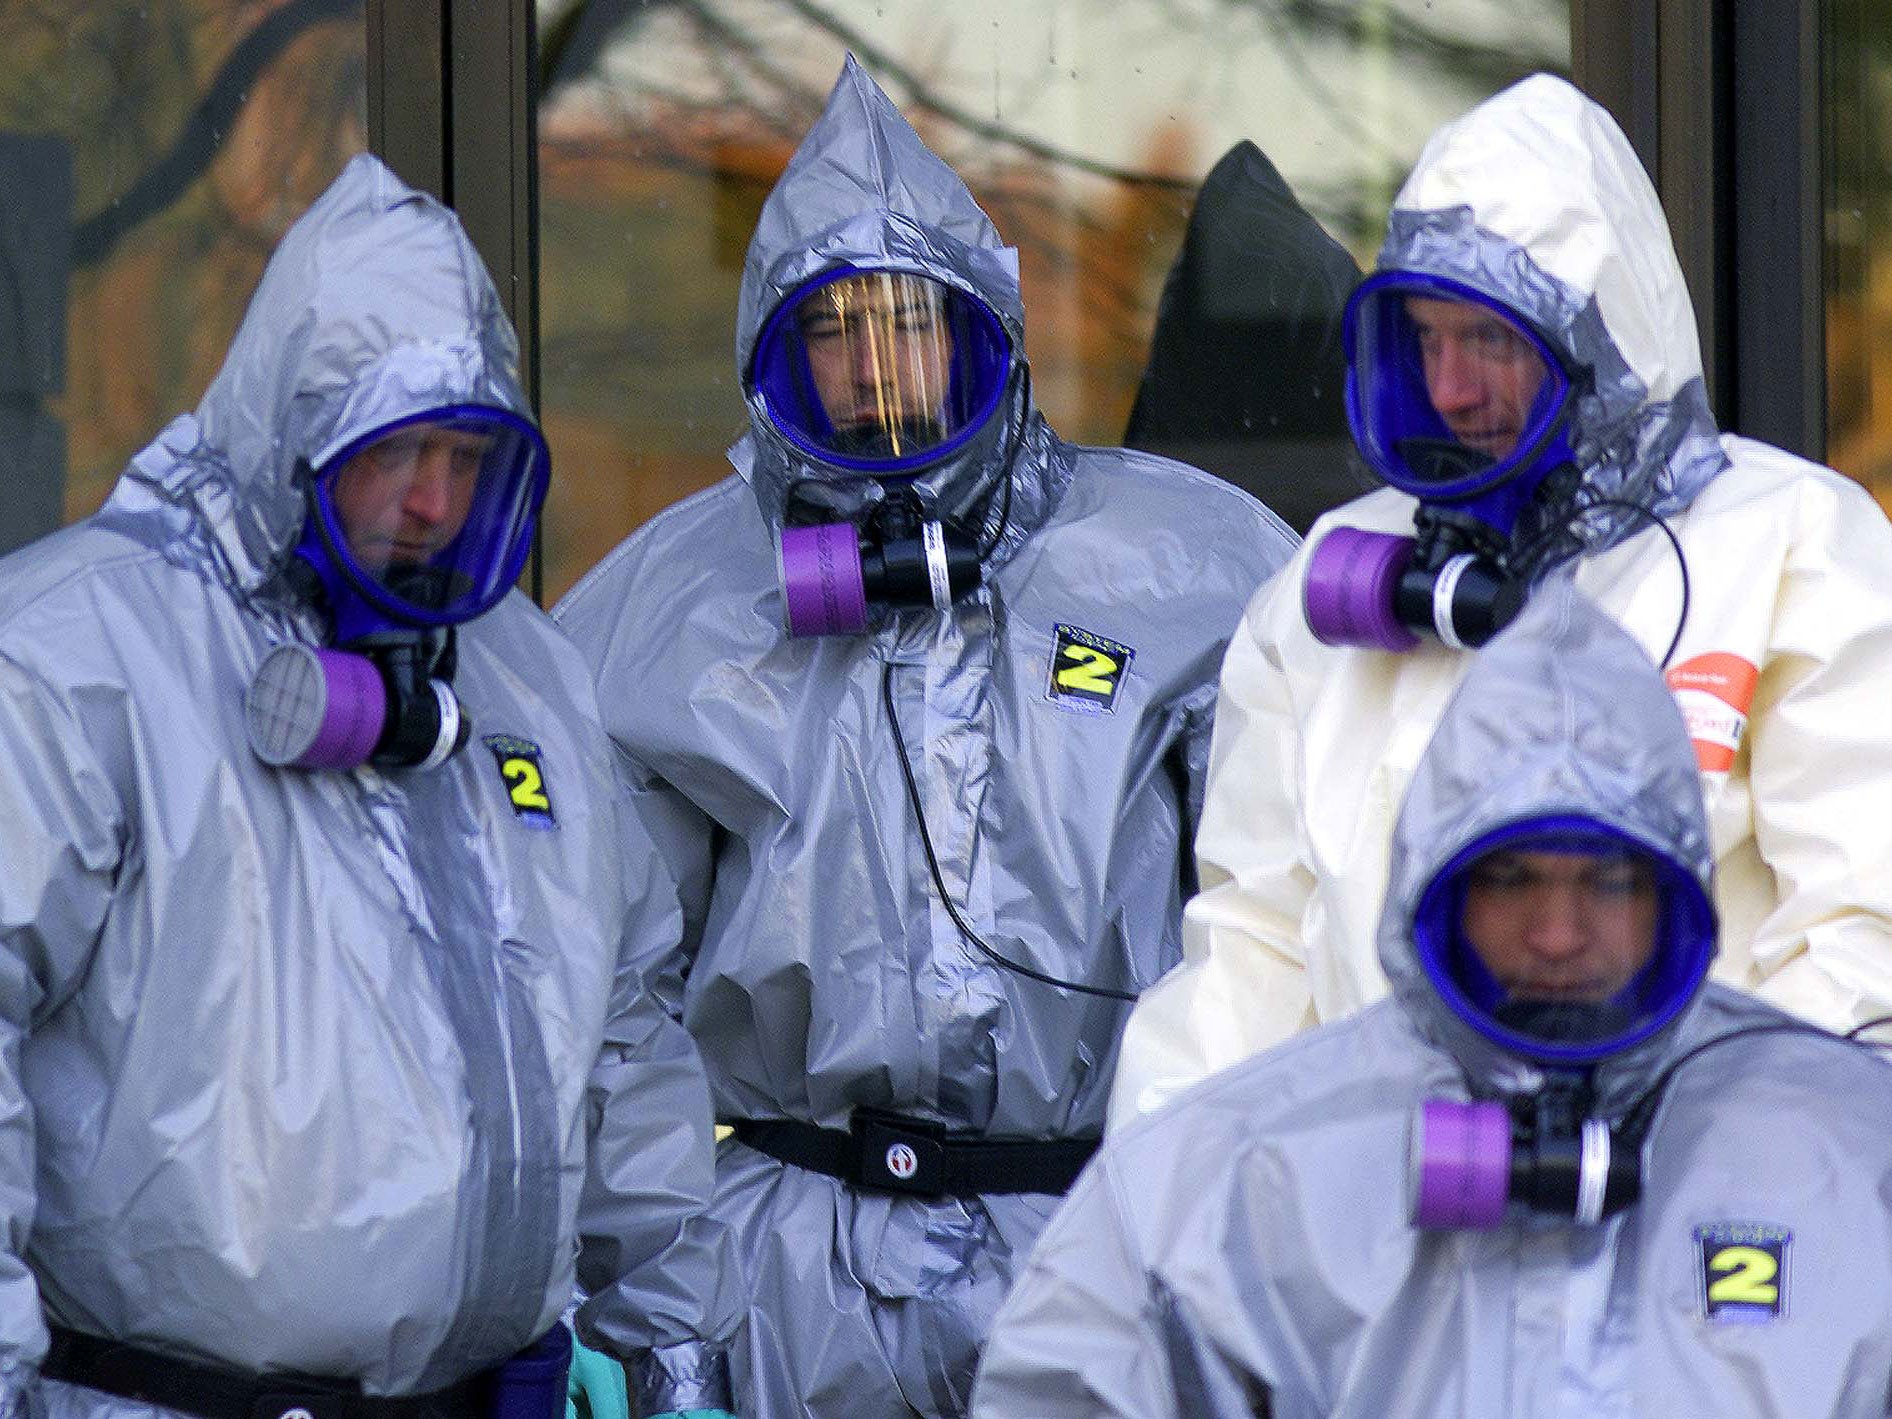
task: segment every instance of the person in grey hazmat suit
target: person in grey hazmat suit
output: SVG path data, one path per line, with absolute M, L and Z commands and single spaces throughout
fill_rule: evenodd
M 547 483 L 547 454 L 518 382 L 516 342 L 478 257 L 450 211 L 358 156 L 282 239 L 204 400 L 137 454 L 100 512 L 0 561 L 0 1101 L 0 1412 L 8 1415 L 527 1419 L 562 1407 L 576 1244 L 592 1300 L 582 1323 L 637 1355 L 736 1323 L 714 1289 L 686 1297 L 644 1287 L 658 1252 L 724 1260 L 718 1232 L 700 1213 L 712 1174 L 706 1100 L 691 1046 L 618 955 L 643 901 L 664 912 L 652 846 L 609 789 L 612 760 L 585 665 L 514 584 Z
M 1030 398 L 1016 260 L 964 186 L 850 58 L 819 118 L 764 205 L 743 273 L 736 346 L 753 429 L 730 453 L 738 474 L 659 515 L 595 567 L 554 612 L 593 665 L 628 791 L 670 860 L 685 931 L 643 942 L 646 978 L 695 1037 L 723 1123 L 712 1216 L 735 1232 L 748 1320 L 732 1362 L 737 1411 L 750 1419 L 963 1414 L 978 1345 L 1013 1271 L 1098 1137 L 1125 1002 L 1175 961 L 1219 658 L 1247 596 L 1292 550 L 1292 534 L 1239 489 L 1149 454 L 1072 446 L 1053 435 Z M 677 1290 L 710 1284 L 678 1259 Z
M 1510 87 L 1434 133 L 1395 200 L 1377 267 L 1351 297 L 1346 325 L 1348 418 L 1363 458 L 1387 486 L 1325 514 L 1292 565 L 1250 608 L 1225 660 L 1209 786 L 1196 848 L 1203 891 L 1186 907 L 1183 966 L 1143 997 L 1126 1027 L 1112 1123 L 1153 1108 L 1195 1079 L 1378 998 L 1388 988 L 1374 953 L 1373 916 L 1385 892 L 1391 820 L 1419 754 L 1475 648 L 1549 580 L 1573 578 L 1659 661 L 1689 724 L 1706 795 L 1724 937 L 1717 977 L 1831 1029 L 1892 1010 L 1892 736 L 1879 706 L 1892 671 L 1892 525 L 1860 484 L 1777 448 L 1717 431 L 1708 405 L 1695 318 L 1656 191 L 1611 116 L 1561 78 L 1539 74 Z
M 1548 588 L 1477 658 L 1447 707 L 1403 800 L 1378 942 L 1393 996 L 1225 1071 L 1112 1135 L 1047 1231 L 996 1323 L 975 1393 L 975 1413 L 995 1419 L 1419 1416 L 1758 1416 L 1858 1419 L 1886 1414 L 1892 1380 L 1892 1070 L 1878 1055 L 1706 977 L 1715 946 L 1710 843 L 1695 755 L 1671 694 L 1634 638 L 1565 581 Z

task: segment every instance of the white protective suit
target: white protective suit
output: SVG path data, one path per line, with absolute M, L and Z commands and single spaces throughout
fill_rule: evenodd
M 527 414 L 513 337 L 486 272 L 451 212 L 359 156 L 285 236 L 205 399 L 136 457 L 101 512 L 0 562 L 0 1222 L 0 1414 L 150 1416 L 153 1408 L 37 1376 L 51 1325 L 253 1378 L 299 1374 L 397 1397 L 454 1387 L 546 1333 L 569 1301 L 580 1232 L 599 1325 L 634 1351 L 734 1327 L 718 1297 L 640 1291 L 652 1255 L 698 1249 L 719 1265 L 721 1235 L 698 1215 L 711 1179 L 707 1100 L 688 1040 L 617 958 L 626 921 L 664 908 L 650 840 L 618 806 L 592 682 L 577 652 L 518 590 L 459 630 L 454 690 L 473 726 L 469 746 L 437 769 L 321 771 L 269 767 L 246 741 L 245 688 L 272 647 L 322 643 L 325 622 L 284 571 L 304 518 L 308 463 L 395 420 L 466 403 Z M 537 779 L 528 814 L 503 775 L 505 754 L 531 760 Z
M 1411 1223 L 1408 1136 L 1423 1101 L 1535 1099 L 1547 1072 L 1501 1049 L 1443 999 L 1414 946 L 1413 917 L 1429 884 L 1469 845 L 1510 826 L 1580 814 L 1674 864 L 1680 889 L 1707 886 L 1711 855 L 1687 732 L 1647 656 L 1618 626 L 1564 583 L 1549 587 L 1478 657 L 1421 760 L 1399 819 L 1378 946 L 1394 996 L 1236 1066 L 1112 1134 L 1047 1230 L 995 1324 L 974 1396 L 979 1419 L 1568 1419 L 1877 1419 L 1892 1398 L 1892 1070 L 1872 1050 L 1799 1023 L 1746 994 L 1709 982 L 1662 1028 L 1593 1066 L 1591 1118 L 1621 1124 L 1672 1066 L 1640 1148 L 1640 1198 L 1593 1225 L 1513 1200 L 1483 1229 L 1420 1230 Z M 1706 1042 L 1743 1029 L 1751 1032 L 1682 1058 Z
M 1755 441 L 1714 434 L 1704 398 L 1696 327 L 1656 195 L 1620 131 L 1604 111 L 1561 80 L 1540 76 L 1523 82 L 1439 130 L 1398 197 L 1379 267 L 1452 276 L 1516 309 L 1593 381 L 1573 420 L 1582 478 L 1601 495 L 1641 502 L 1667 518 L 1688 561 L 1687 619 L 1666 671 L 1696 738 L 1716 856 L 1716 902 L 1725 927 L 1718 977 L 1832 1028 L 1892 1010 L 1892 735 L 1880 702 L 1892 676 L 1892 527 L 1862 488 L 1829 470 Z M 1326 515 L 1288 568 L 1256 597 L 1225 661 L 1205 811 L 1197 846 L 1202 891 L 1185 911 L 1185 963 L 1141 999 L 1128 1025 L 1112 1101 L 1113 1126 L 1205 1076 L 1317 1022 L 1339 1018 L 1385 993 L 1373 946 L 1373 923 L 1385 889 L 1392 819 L 1420 753 L 1470 657 L 1429 640 L 1410 653 L 1326 646 L 1309 631 L 1301 601 L 1309 551 L 1335 526 L 1411 533 L 1414 499 L 1385 488 Z M 1683 586 L 1672 545 L 1643 519 L 1625 518 L 1560 568 L 1661 658 L 1682 616 Z
M 878 610 L 860 635 L 789 636 L 778 555 L 786 495 L 795 480 L 882 496 L 792 447 L 752 397 L 752 432 L 730 454 L 740 474 L 668 510 L 627 539 L 559 604 L 555 616 L 592 661 L 629 792 L 675 869 L 684 930 L 640 943 L 646 978 L 698 1041 L 720 1120 L 848 1130 L 858 1110 L 887 1109 L 971 1141 L 1078 1144 L 1099 1135 L 1124 1004 L 1064 990 L 999 966 L 960 935 L 953 909 L 994 949 L 1038 972 L 1100 988 L 1139 990 L 1175 962 L 1216 669 L 1243 602 L 1294 546 L 1291 533 L 1239 489 L 1153 455 L 1065 444 L 1043 422 L 1013 361 L 1006 402 L 969 443 L 918 472 L 910 486 L 932 506 L 987 531 L 981 584 L 950 607 Z M 968 1189 L 933 1197 L 870 1190 L 749 1145 L 740 1135 L 721 1144 L 711 1214 L 736 1234 L 749 1322 L 730 1360 L 742 1419 L 890 1419 L 963 1413 L 977 1350 L 992 1312 L 1056 1202 L 1049 1190 Z M 764 207 L 745 270 L 737 330 L 738 367 L 747 376 L 759 333 L 788 294 L 833 267 L 918 271 L 982 301 L 1022 355 L 1024 315 L 1015 258 L 959 180 L 853 61 Z M 1115 645 L 1124 672 L 1109 699 L 1075 706 L 1057 687 L 1060 647 L 1075 629 Z M 902 773 L 901 732 L 950 906 L 936 887 Z M 680 1292 L 704 1284 L 686 1252 L 672 1274 Z

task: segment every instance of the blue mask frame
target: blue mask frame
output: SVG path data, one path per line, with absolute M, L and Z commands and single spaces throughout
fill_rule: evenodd
M 1508 537 L 1524 505 L 1549 473 L 1575 461 L 1568 437 L 1579 383 L 1559 353 L 1536 331 L 1502 303 L 1460 281 L 1441 276 L 1392 270 L 1368 276 L 1349 299 L 1342 333 L 1346 358 L 1345 405 L 1350 427 L 1364 460 L 1383 481 L 1427 503 L 1457 505 Z M 1403 303 L 1411 296 L 1448 300 L 1489 311 L 1525 339 L 1543 363 L 1545 375 L 1515 449 L 1495 461 L 1460 443 L 1434 407 L 1426 385 L 1417 331 Z M 1415 467 L 1409 452 L 1416 446 L 1459 455 L 1428 474 Z M 1373 382 L 1371 398 L 1362 380 Z
M 309 511 L 295 553 L 313 568 L 328 595 L 335 619 L 333 642 L 339 646 L 387 629 L 428 629 L 464 623 L 488 611 L 513 588 L 528 556 L 550 479 L 550 455 L 542 434 L 534 422 L 504 407 L 467 403 L 434 407 L 382 424 L 349 442 L 308 474 Z M 494 496 L 511 505 L 512 515 L 491 524 L 480 518 L 480 529 L 500 538 L 498 545 L 476 546 L 478 507 L 469 511 L 468 522 L 438 556 L 446 565 L 464 570 L 474 593 L 435 607 L 401 597 L 355 561 L 328 491 L 333 480 L 355 455 L 402 430 L 422 424 L 458 424 L 510 433 L 511 466 L 493 471 Z
M 1014 351 L 1000 318 L 978 297 L 924 272 L 895 268 L 866 268 L 845 264 L 831 268 L 786 294 L 763 325 L 750 362 L 749 385 L 773 427 L 796 449 L 817 463 L 878 477 L 910 477 L 954 455 L 980 432 L 1003 405 L 1014 362 Z M 822 289 L 840 281 L 875 275 L 899 275 L 927 281 L 944 293 L 946 319 L 955 340 L 946 404 L 954 414 L 940 440 L 910 454 L 893 457 L 860 456 L 836 449 L 832 444 L 837 432 L 817 391 L 798 323 L 801 304 Z
M 1437 994 L 1458 1018 L 1502 1049 L 1521 1057 L 1552 1066 L 1585 1066 L 1634 1047 L 1670 1024 L 1693 998 L 1707 976 L 1714 954 L 1717 931 L 1715 911 L 1699 881 L 1665 854 L 1617 828 L 1582 815 L 1552 815 L 1513 822 L 1490 831 L 1460 850 L 1436 873 L 1421 898 L 1411 929 L 1420 965 Z M 1474 862 L 1495 850 L 1548 839 L 1563 840 L 1572 851 L 1630 851 L 1654 862 L 1660 904 L 1652 958 L 1609 1003 L 1637 1006 L 1636 1024 L 1614 1037 L 1562 1044 L 1523 1034 L 1504 1026 L 1492 1014 L 1506 994 L 1462 933 L 1466 873 Z

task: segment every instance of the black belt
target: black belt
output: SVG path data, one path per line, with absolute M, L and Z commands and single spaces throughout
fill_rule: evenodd
M 426 1395 L 388 1397 L 363 1395 L 356 1383 L 289 1376 L 256 1376 L 201 1362 L 185 1360 L 54 1326 L 50 1348 L 41 1366 L 41 1375 L 132 1400 L 151 1403 L 211 1419 L 280 1419 L 293 1414 L 314 1419 L 488 1419 L 491 1402 L 491 1382 L 483 1375 Z
M 859 1189 L 933 1197 L 1009 1193 L 1065 1194 L 1099 1144 L 1096 1138 L 1066 1138 L 1046 1140 L 998 1139 L 949 1132 L 938 1124 L 875 1110 L 856 1109 L 845 1132 L 787 1120 L 737 1120 L 731 1125 L 737 1140 L 784 1163 L 833 1176 Z

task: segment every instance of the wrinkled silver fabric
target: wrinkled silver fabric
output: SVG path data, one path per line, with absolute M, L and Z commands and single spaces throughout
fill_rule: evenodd
M 884 1107 L 986 1135 L 1049 1139 L 1098 1133 L 1124 1006 L 1040 985 L 994 966 L 961 938 L 932 886 L 880 696 L 886 670 L 946 887 L 973 927 L 1001 952 L 1059 978 L 1134 991 L 1174 963 L 1219 658 L 1247 597 L 1294 546 L 1292 534 L 1237 489 L 1156 457 L 1064 444 L 1037 415 L 1022 381 L 987 435 L 915 481 L 927 505 L 1003 535 L 984 567 L 985 582 L 949 615 L 883 612 L 862 637 L 787 638 L 775 551 L 788 487 L 802 477 L 832 505 L 871 502 L 879 488 L 803 461 L 762 419 L 730 455 L 740 474 L 665 512 L 615 550 L 554 613 L 593 662 L 629 790 L 675 873 L 682 936 L 646 941 L 645 978 L 699 1043 L 720 1118 L 791 1119 L 842 1129 L 856 1106 Z M 827 1176 L 791 1168 L 731 1140 L 721 1144 L 713 1216 L 734 1228 L 748 1306 L 746 1336 L 730 1358 L 744 1418 L 962 1414 L 979 1339 L 1056 1199 L 1027 1193 L 932 1201 L 852 1192 Z M 745 368 L 756 331 L 783 293 L 836 263 L 918 270 L 977 294 L 1023 340 L 1016 262 L 961 184 L 853 62 L 765 206 L 745 270 L 736 349 Z M 1133 650 L 1109 710 L 1082 714 L 1050 694 L 1059 625 L 1074 626 Z M 677 1288 L 706 1284 L 682 1260 Z
M 1462 845 L 1503 823 L 1573 812 L 1609 822 L 1706 879 L 1711 865 L 1696 768 L 1678 712 L 1651 664 L 1629 636 L 1564 582 L 1546 588 L 1477 661 L 1453 698 L 1405 799 L 1379 947 L 1395 996 L 1222 1072 L 1113 1136 L 1055 1219 L 996 1324 L 975 1395 L 979 1416 L 1361 1416 L 1781 1416 L 1873 1417 L 1885 1413 L 1892 1354 L 1892 1146 L 1881 1121 L 1892 1102 L 1892 1071 L 1874 1053 L 1803 1026 L 1750 997 L 1710 984 L 1667 1031 L 1598 1071 L 1604 1113 L 1616 1117 L 1688 1049 L 1741 1027 L 1770 1029 L 1700 1054 L 1674 1075 L 1645 1148 L 1641 1201 L 1595 1228 L 1516 1208 L 1492 1231 L 1420 1232 L 1408 1222 L 1407 1140 L 1413 1113 L 1425 1098 L 1505 1095 L 1537 1088 L 1536 1069 L 1501 1055 L 1454 1016 L 1427 984 L 1410 939 L 1411 914 L 1424 887 Z M 1704 1311 L 1708 1276 L 1698 1228 L 1772 1227 L 1788 1235 L 1781 1318 L 1716 1325 Z
M 136 457 L 99 514 L 0 561 L 0 827 L 8 866 L 0 881 L 0 1368 L 21 1394 L 46 1342 L 39 1311 L 68 1327 L 239 1370 L 353 1378 L 376 1395 L 438 1389 L 500 1361 L 551 1327 L 569 1294 L 581 1190 L 592 1230 L 613 1234 L 622 1277 L 658 1245 L 687 1244 L 709 1178 L 700 1076 L 661 1061 L 614 1081 L 593 1070 L 603 1035 L 683 1036 L 616 966 L 623 925 L 640 910 L 651 847 L 608 790 L 612 759 L 583 663 L 521 594 L 459 631 L 455 689 L 475 728 L 469 748 L 435 772 L 304 773 L 267 768 L 247 748 L 242 703 L 254 669 L 275 645 L 320 634 L 278 575 L 302 523 L 301 467 L 390 420 L 465 401 L 526 412 L 511 333 L 477 256 L 449 212 L 362 156 L 283 238 L 206 398 Z M 550 807 L 543 823 L 516 814 L 488 733 L 531 742 Z M 141 1411 L 95 1392 L 47 1383 L 57 1415 Z M 623 1176 L 586 1175 L 588 1130 Z M 708 1325 L 691 1310 L 678 1334 Z

